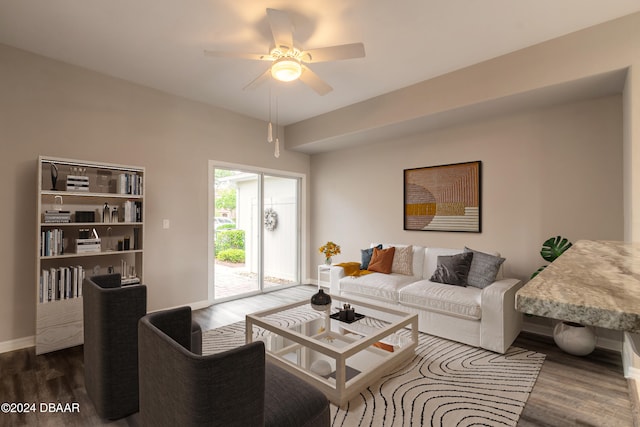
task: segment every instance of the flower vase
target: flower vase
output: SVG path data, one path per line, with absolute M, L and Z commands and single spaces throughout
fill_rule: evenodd
M 326 311 L 330 309 L 332 300 L 329 294 L 324 293 L 324 289 L 319 289 L 318 293 L 314 294 L 311 298 L 310 303 L 313 309 L 320 311 Z
M 331 265 L 332 263 L 332 258 L 330 257 L 326 257 L 325 260 L 325 265 Z

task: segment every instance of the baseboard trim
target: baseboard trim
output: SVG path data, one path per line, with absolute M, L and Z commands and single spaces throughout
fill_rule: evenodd
M 193 311 L 209 307 L 213 304 L 211 301 L 207 300 L 202 300 L 196 302 L 184 304 L 180 304 L 180 305 L 162 308 L 157 309 L 153 310 L 148 310 L 147 313 L 152 313 L 160 311 L 169 310 L 182 307 L 187 306 L 191 307 L 192 311 Z
M 534 324 L 530 324 L 524 321 L 522 331 L 544 336 L 553 337 L 553 327 L 542 325 Z M 618 352 L 622 352 L 622 342 L 616 340 L 600 337 L 596 337 L 596 347 L 604 349 Z
M 0 353 L 3 353 L 22 349 L 35 346 L 35 336 L 29 336 L 25 337 L 16 339 L 3 342 L 0 342 Z

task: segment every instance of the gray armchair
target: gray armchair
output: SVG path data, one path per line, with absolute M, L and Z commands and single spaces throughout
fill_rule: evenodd
M 188 306 L 146 315 L 139 321 L 140 411 L 140 421 L 143 426 L 186 426 L 209 425 L 248 427 L 258 426 L 289 427 L 317 427 L 330 425 L 330 413 L 328 400 L 319 390 L 273 364 L 266 362 L 264 345 L 260 342 L 251 343 L 225 352 L 206 356 L 201 356 L 190 351 L 189 326 L 191 322 L 191 310 Z
M 121 287 L 120 274 L 110 274 L 86 278 L 83 283 L 84 337 L 84 353 L 85 385 L 87 393 L 93 402 L 97 412 L 103 418 L 116 419 L 138 412 L 138 332 L 137 325 L 140 318 L 146 314 L 146 286 L 140 285 Z
M 86 278 L 83 283 L 84 360 L 85 386 L 88 395 L 92 401 L 99 416 L 108 419 L 118 419 L 137 412 L 139 408 L 138 349 L 138 321 L 146 314 L 147 304 L 147 289 L 145 285 L 121 286 L 120 274 L 99 275 Z M 193 341 L 192 350 L 199 354 L 201 350 L 201 329 L 195 321 L 190 328 L 190 337 Z

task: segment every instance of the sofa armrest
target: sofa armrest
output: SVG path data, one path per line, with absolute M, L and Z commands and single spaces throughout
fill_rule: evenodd
M 522 325 L 522 315 L 515 308 L 515 294 L 522 287 L 523 282 L 517 279 L 503 279 L 493 283 L 482 290 L 481 301 L 482 316 L 481 321 L 480 341 L 481 347 L 501 353 L 505 353 L 520 332 Z
M 339 283 L 342 278 L 345 277 L 344 268 L 339 266 L 332 265 L 330 269 L 330 294 L 338 296 L 341 292 Z

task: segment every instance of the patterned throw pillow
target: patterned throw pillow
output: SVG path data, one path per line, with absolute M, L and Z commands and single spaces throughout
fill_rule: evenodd
M 370 247 L 372 248 L 362 249 L 361 250 L 361 262 L 360 269 L 363 270 L 367 270 L 373 253 L 374 247 Z M 378 244 L 380 245 L 375 246 L 376 248 L 381 249 L 382 249 L 382 244 Z
M 395 251 L 395 247 L 391 247 L 386 249 L 379 249 L 376 247 L 374 249 L 372 257 L 368 267 L 368 270 L 387 274 L 391 273 L 391 269 L 394 255 Z
M 395 247 L 395 252 L 392 265 L 391 272 L 406 275 L 412 275 L 413 273 L 412 269 L 413 259 L 413 247 L 410 245 L 406 247 Z
M 465 247 L 463 252 L 473 253 L 473 260 L 469 272 L 467 281 L 469 285 L 482 289 L 494 282 L 498 272 L 505 259 L 500 257 L 478 251 Z
M 467 279 L 474 254 L 471 251 L 449 256 L 438 256 L 436 269 L 429 281 L 446 284 L 467 287 Z

